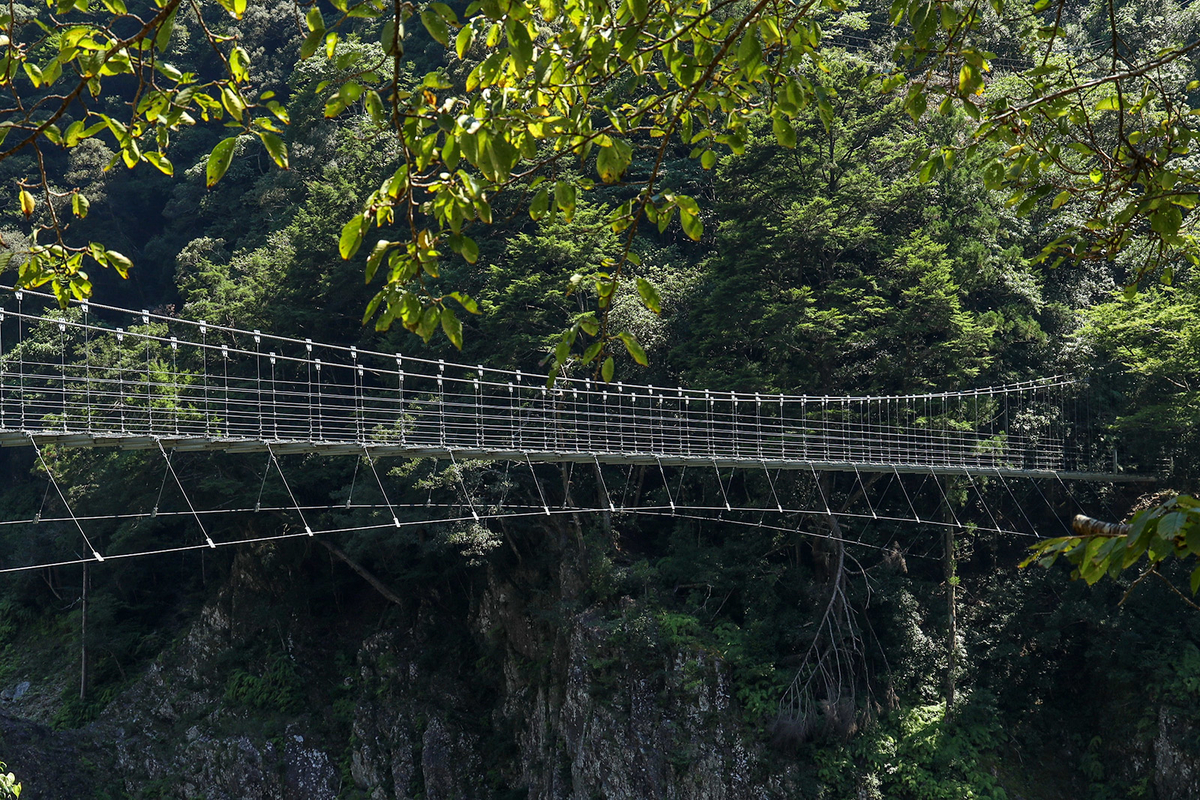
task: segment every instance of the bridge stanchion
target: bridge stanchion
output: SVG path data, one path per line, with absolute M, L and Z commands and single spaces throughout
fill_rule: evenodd
M 553 435 L 550 406 L 553 402 L 552 398 L 553 396 L 545 386 L 541 386 L 539 391 L 541 403 L 541 445 L 543 450 L 548 450 L 553 449 L 552 439 Z
M 20 416 L 20 422 L 22 430 L 27 429 L 27 422 L 25 384 L 25 367 L 24 356 L 25 350 L 22 346 L 18 349 L 19 357 L 19 378 Z M 23 304 L 23 291 L 17 289 L 15 293 L 18 303 L 18 341 L 24 343 L 23 332 L 24 325 Z
M 224 435 L 227 439 L 232 436 L 232 424 L 230 406 L 228 369 L 229 359 L 229 352 L 227 344 L 222 344 L 221 347 L 223 374 L 224 418 Z M 218 425 L 218 437 L 222 434 Z
M 686 423 L 684 390 L 680 385 L 675 388 L 677 393 L 674 432 L 674 440 L 672 444 L 673 450 L 676 454 L 683 455 L 688 451 L 686 442 L 687 438 L 684 426 Z
M 779 397 L 778 438 L 779 456 L 781 460 L 787 459 L 786 434 L 786 404 L 785 395 L 781 393 Z
M 317 441 L 325 441 L 324 430 L 323 395 L 322 366 L 322 360 L 317 358 L 314 361 L 314 368 L 316 375 L 317 395 L 316 421 Z
M 755 452 L 760 459 L 764 457 L 763 442 L 762 403 L 759 393 L 755 393 L 755 416 L 757 432 Z
M 438 392 L 439 434 L 438 442 L 444 447 L 447 446 L 447 433 L 446 429 L 444 375 L 445 364 L 444 360 L 439 360 L 438 365 L 438 373 L 436 381 Z
M 93 433 L 93 419 L 91 391 L 90 353 L 89 316 L 89 304 L 87 300 L 83 300 L 80 304 L 82 310 L 83 320 L 82 330 L 84 347 L 84 377 L 85 399 L 85 423 L 86 429 L 89 433 Z
M 149 313 L 144 308 L 141 312 L 141 320 L 143 327 L 142 338 L 145 346 L 146 366 L 145 398 L 146 406 L 146 423 L 147 433 L 152 435 L 153 431 L 153 385 L 151 367 L 151 347 L 149 335 Z
M 595 452 L 595 447 L 593 433 L 593 413 L 592 409 L 594 400 L 592 382 L 590 378 L 585 378 L 584 383 L 584 395 L 585 407 L 584 430 L 587 442 L 586 449 L 591 452 Z
M 178 345 L 178 340 L 176 336 L 170 336 L 170 346 L 172 357 L 172 391 L 174 398 L 170 408 L 171 416 L 173 424 L 173 431 L 177 437 L 179 434 L 179 406 L 181 401 L 180 392 L 180 384 L 178 378 L 178 365 L 177 361 Z
M 523 387 L 521 370 L 516 370 L 514 382 L 515 391 L 514 398 L 513 415 L 515 430 L 515 448 L 524 452 L 529 416 L 525 411 L 522 391 Z
M 620 452 L 626 452 L 625 435 L 624 404 L 623 391 L 623 384 L 620 382 L 616 382 L 616 397 L 617 411 L 616 411 L 618 439 L 618 448 Z
M 507 449 L 511 450 L 515 450 L 519 449 L 518 444 L 516 413 L 516 401 L 514 393 L 514 383 L 510 380 L 507 384 L 508 395 L 509 439 Z M 517 373 L 519 379 L 519 370 Z
M 271 402 L 272 412 L 271 416 L 272 424 L 272 439 L 279 440 L 279 416 L 277 400 L 276 359 L 276 353 L 272 350 L 268 356 L 271 375 L 270 383 L 271 387 Z
M 578 451 L 583 449 L 583 445 L 580 433 L 579 410 L 579 399 L 578 382 L 575 380 L 571 380 L 572 404 L 571 409 L 571 449 Z
M 484 369 L 482 365 L 476 365 L 476 374 L 473 379 L 476 404 L 475 435 L 475 442 L 478 449 L 483 450 L 486 445 L 485 437 L 486 419 L 483 398 L 483 383 Z
M 66 324 L 61 319 L 58 323 L 58 329 L 60 333 L 61 380 L 61 398 L 62 428 L 65 433 L 68 429 L 68 417 L 69 413 L 68 398 L 68 382 L 65 357 L 66 353 L 66 336 L 65 338 Z
M 307 407 L 307 416 L 308 438 L 310 442 L 314 439 L 313 402 L 312 379 L 312 359 L 313 345 L 312 340 L 305 338 L 306 356 L 305 361 L 307 377 L 307 389 L 306 393 Z
M 398 408 L 399 416 L 398 423 L 400 431 L 400 438 L 402 446 L 407 443 L 407 421 L 405 417 L 405 374 L 403 368 L 403 359 L 401 353 L 395 353 L 396 368 L 398 377 Z
M 740 447 L 739 442 L 740 438 L 739 411 L 739 399 L 736 392 L 730 392 L 731 399 L 730 426 L 730 434 L 733 456 L 736 458 L 740 457 Z
M 5 319 L 4 309 L 0 307 L 0 428 L 7 428 L 5 389 L 7 385 L 7 363 L 3 358 L 4 353 L 3 346 L 3 327 Z
M 264 437 L 263 403 L 261 358 L 261 331 L 256 329 L 253 333 L 253 339 L 255 347 L 256 382 L 255 401 L 255 406 L 257 414 L 257 435 L 261 441 Z
M 831 460 L 830 443 L 830 428 L 828 416 L 828 396 L 823 396 L 821 403 L 821 422 L 824 458 L 827 462 Z
M 649 386 L 646 395 L 648 420 L 646 424 L 649 446 L 647 452 L 651 453 L 656 452 L 655 438 L 657 425 L 656 414 L 656 401 L 653 386 Z M 635 420 L 635 426 L 640 427 Z
M 357 360 L 357 349 L 352 346 L 352 355 L 355 385 L 355 398 L 356 402 L 355 413 L 355 419 L 356 441 L 360 443 L 365 442 L 367 425 L 366 418 L 366 393 L 364 365 Z
M 713 402 L 710 390 L 706 389 L 704 391 L 705 439 L 707 452 L 706 455 L 710 457 L 716 457 L 716 445 L 714 436 L 713 413 Z

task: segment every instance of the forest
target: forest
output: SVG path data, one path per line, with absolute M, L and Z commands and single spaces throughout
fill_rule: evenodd
M 1183 800 L 1200 797 L 1200 513 L 1191 497 L 1200 476 L 1200 281 L 1193 215 L 1200 179 L 1188 147 L 1200 96 L 1200 11 L 1179 0 L 710 2 L 691 0 L 442 3 L 50 0 L 0 8 L 5 113 L 0 123 L 1 372 L 60 346 L 49 325 L 15 342 L 14 287 L 52 293 L 71 316 L 81 300 L 253 331 L 542 376 L 796 396 L 898 395 L 969 390 L 1066 375 L 1086 383 L 1099 442 L 1156 483 L 1007 483 L 1000 477 L 949 476 L 908 504 L 917 520 L 961 519 L 954 531 L 911 521 L 798 513 L 773 525 L 619 512 L 441 523 L 427 507 L 601 497 L 759 501 L 776 491 L 800 508 L 871 503 L 866 480 L 733 470 L 528 468 L 499 461 L 280 455 L 280 481 L 267 480 L 260 453 L 177 452 L 177 492 L 156 450 L 0 447 L 0 774 L 0 796 L 101 799 L 699 798 Z M 75 513 L 106 554 L 169 548 L 195 534 L 182 510 L 315 507 L 304 526 L 364 530 L 81 565 Z M 214 515 L 204 534 L 223 541 L 260 540 L 298 529 L 291 513 Z M 1135 526 L 1120 538 L 1074 539 L 1065 527 L 1078 512 Z M 834 658 L 838 676 L 798 700 L 795 686 Z M 353 500 L 402 508 L 394 530 Z

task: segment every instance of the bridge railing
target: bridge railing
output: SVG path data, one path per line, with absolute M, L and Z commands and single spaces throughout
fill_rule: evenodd
M 1080 386 L 1070 379 L 1055 378 L 971 391 L 883 397 L 817 397 L 601 383 L 587 378 L 560 378 L 550 387 L 542 376 L 336 346 L 92 304 L 78 304 L 64 312 L 49 306 L 45 295 L 18 291 L 0 312 L 0 430 L 25 432 L 204 440 L 216 443 L 267 442 L 401 447 L 415 451 L 461 451 L 482 454 L 589 454 L 610 459 L 649 458 L 673 461 L 736 460 L 781 464 L 826 463 L 1059 470 L 1079 467 L 1082 456 L 1069 408 Z

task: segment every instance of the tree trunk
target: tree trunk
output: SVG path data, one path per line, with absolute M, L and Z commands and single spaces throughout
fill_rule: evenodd
M 81 666 L 80 689 L 80 700 L 85 701 L 87 696 L 88 676 L 88 644 L 87 621 L 89 597 L 89 587 L 90 579 L 89 566 L 86 561 L 83 565 L 81 611 Z
M 954 528 L 947 524 L 944 528 L 943 543 L 944 551 L 943 555 L 948 619 L 947 642 L 947 665 L 944 690 L 947 716 L 949 716 L 955 700 L 955 676 L 957 665 L 956 585 L 957 581 L 954 551 Z M 943 516 L 943 521 L 950 522 L 948 486 L 943 485 L 943 495 L 946 499 L 946 510 Z M 938 479 L 945 481 L 944 477 Z

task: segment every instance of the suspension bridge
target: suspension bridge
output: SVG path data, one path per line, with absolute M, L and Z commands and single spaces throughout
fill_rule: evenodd
M 263 482 L 272 472 L 287 490 L 290 509 L 300 521 L 299 529 L 267 539 L 403 525 L 374 463 L 385 457 L 512 462 L 532 473 L 540 502 L 528 507 L 487 508 L 472 500 L 459 472 L 460 497 L 446 506 L 453 520 L 479 521 L 494 516 L 619 510 L 603 479 L 605 466 L 651 467 L 661 474 L 667 503 L 620 510 L 641 514 L 722 515 L 743 511 L 896 519 L 871 503 L 863 513 L 833 509 L 823 493 L 820 509 L 787 508 L 776 487 L 782 475 L 810 473 L 819 494 L 821 474 L 848 473 L 863 491 L 882 475 L 908 502 L 910 522 L 960 526 L 960 522 L 923 518 L 901 476 L 976 478 L 1100 482 L 1150 482 L 1154 477 L 1121 470 L 1116 452 L 1094 436 L 1086 383 L 1065 376 L 963 391 L 886 396 L 803 396 L 599 382 L 587 377 L 561 377 L 550 384 L 546 376 L 386 353 L 86 302 L 61 309 L 49 294 L 8 289 L 0 310 L 0 446 L 34 447 L 71 521 L 87 543 L 87 552 L 65 564 L 106 558 L 85 533 L 90 518 L 73 513 L 43 454 L 44 445 L 159 451 L 166 462 L 162 481 L 177 486 L 187 505 L 175 514 L 195 519 L 203 540 L 165 551 L 243 542 L 215 542 L 205 526 L 206 515 L 269 509 L 196 509 L 171 462 L 175 452 L 267 453 Z M 374 475 L 381 501 L 370 506 L 386 516 L 380 525 L 315 529 L 305 515 L 326 509 L 297 502 L 278 457 L 298 453 L 361 457 Z M 533 464 L 591 464 L 606 499 L 595 507 L 577 507 L 564 496 L 561 510 L 546 499 Z M 722 497 L 714 504 L 686 503 L 666 475 L 667 467 L 715 470 Z M 765 473 L 772 500 L 763 507 L 734 507 L 721 471 L 741 469 Z M 159 516 L 157 507 L 123 517 Z M 0 524 L 49 522 L 37 517 Z M 992 529 L 1012 532 L 992 516 Z
M 201 450 L 347 453 L 546 462 L 588 462 L 826 470 L 1057 476 L 1064 479 L 1139 481 L 1147 476 L 1119 472 L 1112 451 L 1096 452 L 1090 430 L 1080 430 L 1083 383 L 1060 377 L 965 391 L 896 396 L 822 397 L 600 383 L 589 378 L 559 378 L 550 386 L 544 376 L 332 345 L 83 302 L 61 313 L 47 296 L 18 290 L 0 313 L 0 445 L 54 442 L 69 446 Z

